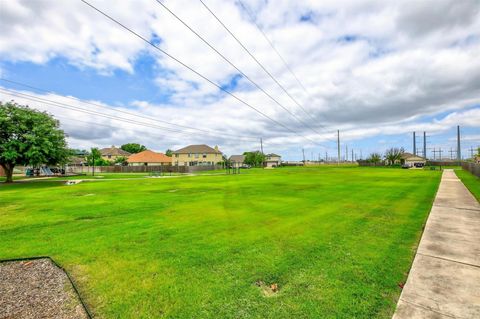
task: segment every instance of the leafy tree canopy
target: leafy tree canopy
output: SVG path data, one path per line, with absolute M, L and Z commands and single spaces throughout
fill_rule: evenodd
M 368 162 L 378 164 L 376 163 L 380 163 L 382 159 L 381 155 L 378 153 L 371 153 L 367 159 Z
M 44 164 L 50 165 L 63 164 L 68 160 L 69 153 L 65 137 L 65 133 L 59 128 L 59 122 L 53 118 L 50 114 L 32 109 L 27 106 L 20 105 L 14 102 L 10 102 L 4 103 L 0 102 L 0 164 L 6 172 L 7 178 L 7 182 L 12 182 L 13 169 L 17 165 L 27 165 L 38 166 Z
M 402 156 L 402 154 L 406 151 L 402 148 L 398 148 L 394 147 L 387 150 L 385 154 L 385 158 L 391 166 L 392 165 L 396 163 L 394 162 L 400 161 Z
M 143 145 L 136 143 L 128 143 L 121 146 L 121 149 L 132 154 L 139 153 L 146 150 L 147 148 Z
M 122 156 L 118 157 L 117 157 L 114 162 L 116 164 L 120 164 L 125 166 L 128 165 L 127 158 L 128 157 Z
M 265 155 L 259 151 L 254 151 L 252 152 L 244 152 L 245 158 L 244 163 L 255 167 L 260 167 L 262 166 L 264 161 L 265 161 Z
M 173 153 L 174 152 L 170 149 L 167 149 L 165 153 L 166 156 L 172 157 Z
M 89 166 L 108 166 L 112 164 L 113 163 L 109 161 L 102 158 L 100 150 L 97 148 L 91 148 L 90 154 L 87 157 L 87 162 Z

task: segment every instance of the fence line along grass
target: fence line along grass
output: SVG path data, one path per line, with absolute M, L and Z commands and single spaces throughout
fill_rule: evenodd
M 51 256 L 71 274 L 94 315 L 103 318 L 390 318 L 401 290 L 398 286 L 406 279 L 420 235 L 440 180 L 440 171 L 363 168 L 310 167 L 306 168 L 282 168 L 271 170 L 245 170 L 239 175 L 200 176 L 165 179 L 112 180 L 99 183 L 87 182 L 68 187 L 56 182 L 20 183 L 12 185 L 0 185 L 0 255 L 1 259 L 42 255 Z

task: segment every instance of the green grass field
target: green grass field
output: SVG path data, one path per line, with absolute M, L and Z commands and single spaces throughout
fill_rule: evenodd
M 456 175 L 459 177 L 464 184 L 469 190 L 476 198 L 479 202 L 480 200 L 480 179 L 469 172 L 461 169 L 457 169 L 459 170 L 455 170 Z
M 389 318 L 393 313 L 400 291 L 399 284 L 405 281 L 424 224 L 440 180 L 440 171 L 410 170 L 382 168 L 347 168 L 323 167 L 317 168 L 284 168 L 272 170 L 247 169 L 238 175 L 197 176 L 159 179 L 112 180 L 101 182 L 84 182 L 70 187 L 54 181 L 0 185 L 0 259 L 46 255 L 50 256 L 67 269 L 78 285 L 82 295 L 95 315 L 102 318 Z M 274 294 L 265 287 L 276 283 L 280 289 Z

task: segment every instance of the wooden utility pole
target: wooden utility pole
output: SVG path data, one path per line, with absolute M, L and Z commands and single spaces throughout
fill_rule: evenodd
M 305 164 L 305 153 L 303 148 L 302 147 L 303 160 L 304 166 Z
M 461 152 L 460 135 L 460 126 L 457 126 L 457 161 L 461 162 Z
M 340 160 L 340 139 L 339 130 L 337 130 L 337 152 L 338 150 L 337 164 L 339 164 Z
M 263 145 L 263 141 L 261 137 L 260 140 L 261 147 L 262 163 L 262 167 L 264 167 L 264 156 Z M 255 164 L 256 166 L 256 162 L 255 160 Z

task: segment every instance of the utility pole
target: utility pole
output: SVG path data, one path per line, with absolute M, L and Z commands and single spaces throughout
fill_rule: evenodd
M 425 160 L 427 159 L 426 150 L 426 133 L 424 130 L 423 135 L 423 156 L 425 159 Z
M 347 163 L 348 159 L 348 146 L 349 145 L 345 144 L 345 160 Z
M 351 161 L 354 162 L 354 152 L 352 148 L 351 153 Z
M 325 163 L 329 162 L 328 161 L 328 153 L 326 150 L 325 155 Z
M 262 169 L 265 165 L 264 160 L 265 156 L 264 155 L 263 144 L 263 140 L 261 137 L 260 140 L 261 151 L 262 157 Z M 257 162 L 255 161 L 255 165 L 258 165 L 256 164 Z
M 416 134 L 417 133 L 413 132 L 413 155 L 417 155 L 416 148 Z
M 473 151 L 474 153 L 474 149 L 472 146 L 469 151 L 470 151 L 470 158 L 474 159 L 473 158 L 474 156 L 472 155 L 474 155 Z
M 461 152 L 460 135 L 460 126 L 457 126 L 457 161 L 461 162 Z
M 453 160 L 453 153 L 456 152 L 452 149 L 454 148 L 450 148 L 450 152 L 449 150 L 450 155 L 450 159 Z
M 360 160 L 363 160 L 362 148 L 361 150 L 360 148 Z
M 303 157 L 303 162 L 305 166 L 305 153 L 303 147 L 302 149 Z
M 337 148 L 338 152 L 337 163 L 338 165 L 340 161 L 340 139 L 339 130 L 337 130 Z
M 436 154 L 438 151 L 437 152 L 435 148 L 433 148 L 433 156 L 435 161 L 436 159 Z
M 440 147 L 438 151 L 439 153 L 439 160 L 442 160 L 442 152 L 443 152 L 441 148 Z
M 95 172 L 95 158 L 94 151 L 92 151 L 92 163 L 93 161 L 92 166 L 93 164 L 92 169 L 92 176 L 94 176 Z

